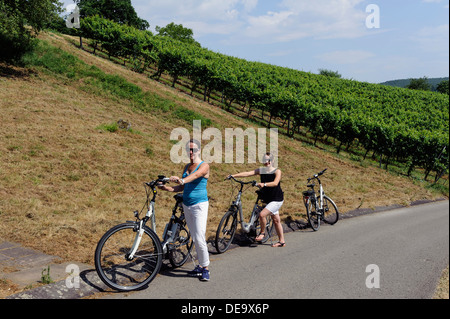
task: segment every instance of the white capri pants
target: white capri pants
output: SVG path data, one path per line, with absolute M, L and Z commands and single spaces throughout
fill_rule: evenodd
M 272 213 L 272 215 L 278 215 L 279 213 L 279 211 L 282 206 L 284 202 L 285 201 L 277 202 L 273 201 L 266 205 L 268 206 L 264 207 Z
M 209 257 L 209 253 L 206 241 L 206 230 L 209 206 L 209 202 L 204 202 L 191 206 L 187 206 L 183 204 L 184 213 L 189 230 L 194 242 L 200 266 L 204 268 L 209 266 L 210 262 Z

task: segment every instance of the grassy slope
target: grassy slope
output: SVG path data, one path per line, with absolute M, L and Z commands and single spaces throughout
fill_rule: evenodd
M 76 48 L 61 36 L 44 34 L 42 38 L 72 54 L 89 65 L 94 65 L 107 74 L 116 74 L 137 85 L 145 92 L 159 97 L 168 107 L 147 112 L 137 109 L 136 102 L 106 93 L 84 78 L 69 78 L 36 68 L 32 74 L 0 78 L 0 158 L 0 237 L 70 260 L 92 263 L 95 246 L 102 234 L 112 225 L 132 219 L 132 211 L 141 209 L 144 203 L 144 189 L 142 184 L 160 174 L 180 176 L 183 165 L 171 163 L 169 153 L 173 145 L 170 141 L 170 132 L 177 127 L 191 128 L 192 124 L 174 116 L 173 108 L 182 107 L 193 111 L 211 120 L 214 125 L 223 131 L 227 127 L 253 127 L 253 125 L 208 104 L 199 102 L 186 95 L 108 61 L 91 55 Z M 406 205 L 415 200 L 443 197 L 428 190 L 417 182 L 371 167 L 364 167 L 357 163 L 345 160 L 302 143 L 279 136 L 280 167 L 283 172 L 283 183 L 286 199 L 281 218 L 302 219 L 305 213 L 300 194 L 305 187 L 306 178 L 324 168 L 330 168 L 323 179 L 326 192 L 335 199 L 342 212 L 363 208 L 396 204 Z M 208 236 L 212 236 L 231 199 L 231 185 L 223 180 L 227 174 L 253 169 L 255 165 L 212 164 L 209 192 L 211 198 Z M 157 203 L 157 222 L 161 231 L 169 217 L 173 203 L 171 194 L 160 193 Z M 119 131 L 112 133 L 98 128 L 118 121 L 123 119 L 132 123 L 133 132 Z M 255 195 L 250 189 L 244 196 L 244 206 L 248 212 Z

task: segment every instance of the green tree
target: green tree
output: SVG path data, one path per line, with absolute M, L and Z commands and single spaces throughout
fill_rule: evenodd
M 441 93 L 449 95 L 449 80 L 443 80 L 437 87 L 437 91 Z
M 118 23 L 132 26 L 140 30 L 147 30 L 150 26 L 149 22 L 143 19 L 139 18 L 134 8 L 131 3 L 131 0 L 74 0 L 80 9 L 80 13 L 81 17 L 85 17 L 97 15 Z
M 428 78 L 426 77 L 422 77 L 424 78 L 412 79 L 411 78 L 410 84 L 406 86 L 406 88 L 414 90 L 430 91 L 431 90 L 431 86 L 428 81 Z
M 182 24 L 178 24 L 178 25 L 172 22 L 165 27 L 161 27 L 157 26 L 156 27 L 155 29 L 159 36 L 165 36 L 184 42 L 197 45 L 200 46 L 200 45 L 194 38 L 193 30 L 188 28 L 184 28 Z
M 325 69 L 319 69 L 319 74 L 325 76 L 335 78 L 340 78 L 343 76 L 337 72 L 339 71 L 333 71 Z
M 34 48 L 34 43 L 33 39 L 37 33 L 49 24 L 53 20 L 57 18 L 58 14 L 62 12 L 62 4 L 57 0 L 0 0 L 0 48 L 0 61 L 13 62 L 19 62 L 22 56 Z

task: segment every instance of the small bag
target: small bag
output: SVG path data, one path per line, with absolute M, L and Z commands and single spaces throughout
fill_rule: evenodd
M 314 197 L 315 193 L 313 190 L 307 190 L 309 191 L 304 191 L 303 194 L 304 197 Z

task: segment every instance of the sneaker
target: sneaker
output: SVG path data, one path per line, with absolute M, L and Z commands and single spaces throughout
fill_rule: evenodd
M 209 281 L 210 279 L 210 274 L 209 270 L 208 270 L 204 268 L 203 267 L 200 280 L 203 281 Z
M 201 277 L 202 275 L 203 269 L 202 267 L 198 265 L 195 269 L 189 272 L 188 275 L 192 277 Z

